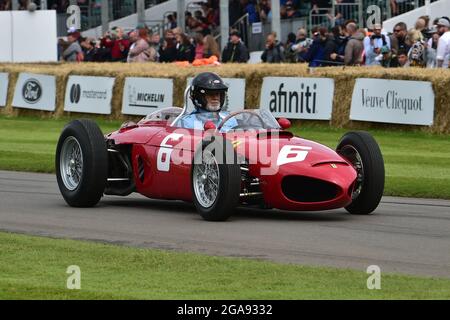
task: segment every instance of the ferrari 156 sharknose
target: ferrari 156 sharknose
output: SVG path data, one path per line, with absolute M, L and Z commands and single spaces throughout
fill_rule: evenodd
M 104 195 L 126 196 L 134 192 L 156 199 L 181 200 L 194 203 L 199 214 L 207 221 L 226 221 L 238 206 L 259 206 L 266 209 L 273 208 L 294 211 L 312 211 L 342 208 L 353 214 L 371 214 L 378 206 L 383 193 L 385 176 L 383 158 L 377 143 L 369 133 L 360 131 L 350 132 L 343 136 L 334 150 L 315 142 L 297 137 L 287 130 L 291 123 L 286 119 L 276 120 L 270 112 L 262 110 L 246 110 L 232 113 L 217 125 L 207 121 L 200 130 L 183 128 L 181 119 L 190 111 L 185 108 L 167 108 L 154 112 L 137 123 L 128 122 L 115 132 L 104 135 L 93 121 L 83 119 L 70 122 L 63 130 L 57 146 L 56 159 L 56 169 L 58 185 L 66 202 L 73 207 L 94 207 Z

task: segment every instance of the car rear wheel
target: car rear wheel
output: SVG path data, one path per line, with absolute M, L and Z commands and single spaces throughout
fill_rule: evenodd
M 219 141 L 220 139 L 213 139 L 209 141 L 204 141 L 195 155 L 191 173 L 193 201 L 199 214 L 207 221 L 225 221 L 232 215 L 239 201 L 241 186 L 241 174 L 240 167 L 236 159 L 236 155 L 231 144 L 227 141 Z
M 56 152 L 55 165 L 58 185 L 61 193 L 66 202 L 71 206 L 76 207 L 91 207 L 96 205 L 102 197 L 106 185 L 108 170 L 108 159 L 106 142 L 100 129 L 93 121 L 87 120 L 74 120 L 67 125 L 63 130 L 59 139 Z
M 352 193 L 352 203 L 345 208 L 350 214 L 361 214 L 365 215 L 370 214 L 377 208 L 382 197 L 384 189 L 385 176 L 384 161 L 379 147 L 377 142 L 368 132 L 361 131 L 346 133 L 341 139 L 337 147 L 337 152 L 343 157 L 351 163 L 357 172 L 357 178 Z

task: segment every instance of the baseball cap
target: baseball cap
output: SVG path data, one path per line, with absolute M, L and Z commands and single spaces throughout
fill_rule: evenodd
M 234 30 L 230 32 L 230 36 L 235 36 L 240 37 L 240 35 L 239 31 L 235 30 Z
M 389 47 L 387 46 L 383 46 L 380 51 L 382 55 L 383 54 L 391 52 L 390 51 Z
M 70 27 L 67 32 L 69 34 L 76 32 L 78 30 L 74 27 Z
M 146 29 L 148 28 L 146 24 L 144 23 L 138 23 L 136 27 L 136 30 L 142 29 Z
M 447 19 L 443 18 L 440 18 L 438 21 L 437 26 L 439 26 L 450 27 L 450 23 Z

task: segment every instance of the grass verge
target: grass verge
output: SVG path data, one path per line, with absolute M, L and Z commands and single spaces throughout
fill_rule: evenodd
M 0 232 L 0 299 L 450 299 L 450 279 L 424 278 L 400 275 L 382 274 L 380 290 L 369 290 L 366 285 L 369 274 L 358 271 L 320 267 L 309 267 L 243 259 L 205 256 L 205 255 L 133 248 L 71 240 L 51 239 L 40 237 L 20 235 Z M 67 268 L 72 265 L 80 266 L 81 273 L 81 290 L 69 290 L 66 286 L 68 277 Z
M 450 135 L 435 135 L 418 131 L 370 130 L 380 145 L 384 157 L 386 170 L 386 180 L 385 195 L 450 199 L 450 190 L 448 186 L 450 182 Z M 58 137 L 63 127 L 70 119 L 57 120 L 34 118 L 8 118 L 0 115 L 0 169 L 7 170 L 42 172 L 54 172 L 54 156 Z M 292 128 L 293 132 L 305 138 L 314 140 L 329 146 L 335 148 L 340 138 L 347 130 L 331 128 L 326 125 L 316 125 L 308 124 Z M 104 133 L 116 130 L 121 123 L 117 121 L 97 120 Z

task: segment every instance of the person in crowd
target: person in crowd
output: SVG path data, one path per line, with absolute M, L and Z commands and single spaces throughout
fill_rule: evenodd
M 365 62 L 366 66 L 379 65 L 382 58 L 381 53 L 381 48 L 386 46 L 390 49 L 391 48 L 390 43 L 390 38 L 382 32 L 382 28 L 381 24 L 374 24 L 373 31 L 373 35 L 364 37 L 364 47 L 366 60 Z
M 111 53 L 111 61 L 116 62 L 125 62 L 127 58 L 130 45 L 129 40 L 124 38 L 124 33 L 122 28 L 118 27 L 113 27 L 111 33 L 103 39 L 103 46 L 110 49 Z
M 204 37 L 202 33 L 196 33 L 194 37 L 195 51 L 195 59 L 200 59 L 204 58 Z
M 414 67 L 425 68 L 426 66 L 426 43 L 420 30 L 414 29 L 410 29 L 407 34 L 406 39 L 407 44 L 411 47 L 408 53 L 408 61 L 410 67 Z
M 422 35 L 422 39 L 426 40 L 425 39 L 425 34 L 428 27 L 428 24 L 427 19 L 426 19 L 423 17 L 419 17 L 416 21 L 414 28 L 415 30 L 419 31 Z
M 270 22 L 272 18 L 271 5 L 271 0 L 261 0 L 259 4 L 259 15 L 262 22 Z
M 285 59 L 284 54 L 284 48 L 276 38 L 274 34 L 272 33 L 267 36 L 267 37 L 265 50 L 263 52 L 261 56 L 261 60 L 264 62 L 271 63 L 279 63 L 284 62 Z
M 399 49 L 403 49 L 407 51 L 409 50 L 409 46 L 407 45 L 405 41 L 407 32 L 407 27 L 405 23 L 404 22 L 400 22 L 395 25 L 393 29 L 393 33 L 390 37 L 391 47 L 392 52 L 396 55 L 398 53 Z
M 405 67 L 409 67 L 408 55 L 408 51 L 407 51 L 404 49 L 399 49 L 398 53 L 397 54 L 397 59 L 399 66 L 405 68 Z
M 292 48 L 295 45 L 296 41 L 296 37 L 295 33 L 292 32 L 288 34 L 287 39 L 284 50 L 285 56 L 285 62 L 293 63 L 297 62 L 297 55 L 294 49 L 293 51 Z
M 202 28 L 201 32 L 206 31 L 204 30 L 209 30 L 210 26 L 206 17 L 204 16 L 202 11 L 201 10 L 197 10 L 194 12 L 194 16 L 196 20 L 200 22 L 201 30 Z
M 94 39 L 92 38 L 81 38 L 80 44 L 82 48 L 85 62 L 94 62 L 99 61 L 98 53 L 97 52 L 96 43 Z
M 11 10 L 11 0 L 1 0 L 0 3 L 0 11 L 6 11 Z
M 220 15 L 218 8 L 215 8 L 213 4 L 212 4 L 210 0 L 209 2 L 205 2 L 201 3 L 201 6 L 203 11 L 205 15 L 206 22 L 211 28 L 215 28 L 219 25 L 219 21 L 217 19 L 217 12 Z
M 335 64 L 336 65 L 344 64 L 345 52 L 345 48 L 347 44 L 348 40 L 344 32 L 343 27 L 342 25 L 338 25 L 332 28 L 332 30 L 333 40 L 335 44 L 335 48 L 334 52 L 330 54 L 330 58 Z
M 300 16 L 300 14 L 298 10 L 296 8 L 294 1 L 290 0 L 286 1 L 284 6 L 281 7 L 284 9 L 284 16 L 282 15 L 283 18 L 287 19 L 296 18 Z
M 167 17 L 167 25 L 168 29 L 173 29 L 177 27 L 177 21 L 176 17 L 172 14 L 169 14 Z
M 307 31 L 303 28 L 299 28 L 297 31 L 296 39 L 296 43 L 291 47 L 291 50 L 294 51 L 297 57 L 297 61 L 300 62 L 306 62 L 306 56 L 309 50 L 313 43 L 313 39 L 307 37 Z
M 170 63 L 175 61 L 177 57 L 177 49 L 176 44 L 177 46 L 175 35 L 172 30 L 166 30 L 164 34 L 164 40 L 159 52 L 159 61 L 162 62 L 166 62 Z
M 344 61 L 345 65 L 353 66 L 357 66 L 363 64 L 363 58 L 364 46 L 363 42 L 365 35 L 359 29 L 358 31 L 357 25 L 353 22 L 351 22 L 346 25 L 346 29 L 349 39 L 345 48 Z
M 69 45 L 68 46 L 63 52 L 62 54 L 62 58 L 66 61 L 71 62 L 79 62 L 83 61 L 83 54 L 82 49 L 78 41 L 80 37 L 80 32 L 70 30 L 67 37 Z
M 188 61 L 191 63 L 194 61 L 195 57 L 195 48 L 191 42 L 189 37 L 184 33 L 181 33 L 176 35 L 176 42 L 177 40 L 176 49 L 176 57 L 175 61 Z
M 191 12 L 187 11 L 186 10 L 185 17 L 186 30 L 188 30 L 188 32 L 194 32 L 192 33 L 204 31 L 203 30 L 203 27 L 202 22 L 198 20 L 193 17 Z
M 230 39 L 229 41 L 223 50 L 222 57 L 222 62 L 225 63 L 229 62 L 246 63 L 249 59 L 249 55 L 248 50 L 244 43 L 241 40 L 240 34 L 237 30 L 233 30 L 230 34 Z
M 154 48 L 149 46 L 149 41 L 150 37 L 147 28 L 142 28 L 137 30 L 137 39 L 130 48 L 127 60 L 129 62 L 143 62 L 156 61 L 157 54 Z
M 436 56 L 437 68 L 449 68 L 450 50 L 450 22 L 447 18 L 442 18 L 438 20 L 437 26 L 438 34 L 440 35 L 438 43 Z
M 160 49 L 162 45 L 161 37 L 159 33 L 157 32 L 156 32 L 152 34 L 150 42 L 150 46 L 151 46 L 156 50 L 159 59 L 159 57 L 159 55 Z M 158 58 L 158 62 L 159 60 Z
M 395 68 L 399 67 L 399 64 L 398 59 L 396 54 L 392 53 L 391 49 L 387 46 L 383 46 L 380 51 L 381 57 L 380 61 L 380 65 L 385 68 Z
M 332 38 L 328 37 L 328 31 L 326 27 L 320 27 L 318 32 L 318 36 L 314 40 L 312 45 L 308 51 L 306 58 L 306 61 L 308 61 L 310 67 L 315 67 L 328 66 L 333 65 L 330 56 L 335 50 L 335 44 Z
M 426 67 L 429 68 L 436 68 L 437 66 L 437 49 L 439 38 L 440 37 L 438 33 L 436 28 L 429 30 L 429 32 L 431 36 L 430 38 L 426 44 L 426 60 L 427 58 Z
M 425 41 L 427 41 L 430 37 L 430 35 L 428 33 L 429 28 L 430 18 L 428 15 L 424 15 L 419 17 L 416 23 L 416 29 L 420 30 L 422 34 Z
M 261 21 L 260 20 L 259 14 L 257 8 L 256 1 L 252 0 L 241 0 L 241 5 L 244 10 L 244 12 L 248 14 L 249 23 L 251 24 L 257 22 Z
M 212 56 L 216 56 L 219 61 L 220 59 L 220 51 L 219 46 L 217 42 L 212 35 L 206 35 L 203 40 L 203 45 L 204 43 L 203 50 L 204 50 L 203 55 L 204 58 L 209 58 Z

